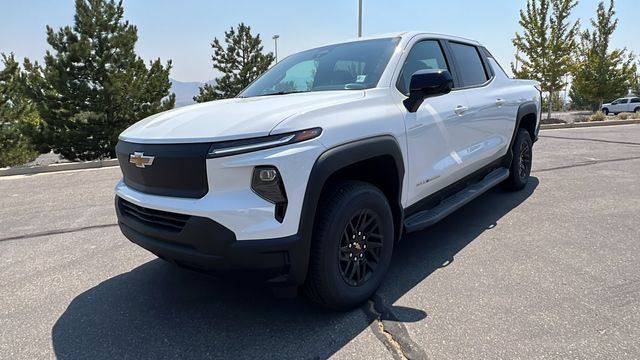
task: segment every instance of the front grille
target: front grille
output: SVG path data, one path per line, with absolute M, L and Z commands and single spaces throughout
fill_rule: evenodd
M 123 199 L 119 198 L 118 200 L 121 213 L 126 216 L 130 217 L 148 226 L 159 228 L 174 232 L 181 232 L 184 227 L 191 216 L 187 215 L 174 213 L 142 207 L 134 204 Z
M 157 195 L 187 198 L 202 198 L 208 191 L 208 184 L 206 168 L 206 157 L 209 147 L 208 143 L 178 144 L 139 144 L 127 142 L 120 140 L 116 147 L 116 154 L 122 171 L 125 184 L 130 187 L 140 192 Z M 153 157 L 153 163 L 141 168 L 130 162 L 130 156 L 135 153 L 141 153 L 145 156 Z

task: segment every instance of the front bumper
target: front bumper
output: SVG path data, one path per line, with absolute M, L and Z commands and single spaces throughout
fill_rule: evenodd
M 275 284 L 298 285 L 303 284 L 306 273 L 309 249 L 298 234 L 282 238 L 238 241 L 232 231 L 210 218 L 173 213 L 146 208 L 130 203 L 116 195 L 115 201 L 118 223 L 123 234 L 131 241 L 160 257 L 179 266 L 208 273 L 238 276 L 253 280 L 270 282 Z
M 200 177 L 206 180 L 208 190 L 203 197 L 192 197 L 170 196 L 177 193 L 150 193 L 139 187 L 135 188 L 127 184 L 126 179 L 121 179 L 115 187 L 116 195 L 132 203 L 149 208 L 175 213 L 208 218 L 224 226 L 235 234 L 237 241 L 284 238 L 298 233 L 303 202 L 311 168 L 310 164 L 314 163 L 324 148 L 316 139 L 303 142 L 244 154 L 202 160 L 206 165 L 206 175 L 178 166 L 173 170 L 169 167 L 164 167 L 159 171 L 153 171 L 154 167 L 162 165 L 167 161 L 162 155 L 157 155 L 151 168 L 139 169 L 142 177 L 157 189 L 168 187 L 167 183 L 172 182 L 171 189 L 176 187 L 194 190 L 198 187 L 184 180 L 157 179 L 157 177 L 170 179 Z M 284 219 L 278 219 L 275 205 L 256 194 L 251 187 L 251 181 L 254 169 L 260 166 L 273 166 L 277 168 L 283 180 L 288 200 Z M 148 156 L 158 154 L 149 152 Z M 188 153 L 184 158 L 189 159 Z

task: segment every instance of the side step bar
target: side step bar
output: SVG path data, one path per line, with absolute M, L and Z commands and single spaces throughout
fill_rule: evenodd
M 480 181 L 443 200 L 436 206 L 428 210 L 418 212 L 405 219 L 404 224 L 406 232 L 410 232 L 419 231 L 433 225 L 443 219 L 447 216 L 503 181 L 509 176 L 509 169 L 502 167 L 492 171 Z

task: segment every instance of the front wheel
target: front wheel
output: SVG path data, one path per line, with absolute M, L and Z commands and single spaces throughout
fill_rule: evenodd
M 509 177 L 505 181 L 505 186 L 511 190 L 521 190 L 527 185 L 531 171 L 533 154 L 532 148 L 533 144 L 529 132 L 524 129 L 519 129 L 512 147 L 514 157 L 511 164 Z
M 385 196 L 379 189 L 367 183 L 354 181 L 344 181 L 336 184 L 327 192 L 327 196 L 319 207 L 312 242 L 309 271 L 305 285 L 305 291 L 309 298 L 323 306 L 338 310 L 346 310 L 359 305 L 371 297 L 380 285 L 389 266 L 393 249 L 394 231 L 391 209 Z
M 609 114 L 609 110 L 607 108 L 603 108 L 605 109 L 602 109 L 603 114 L 606 116 Z

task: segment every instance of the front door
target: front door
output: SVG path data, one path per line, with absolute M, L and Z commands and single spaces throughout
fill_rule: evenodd
M 612 108 L 610 112 L 617 113 L 623 112 L 627 110 L 627 105 L 628 99 L 616 99 L 612 104 L 611 108 Z
M 437 40 L 423 40 L 414 44 L 405 61 L 397 82 L 397 89 L 406 96 L 398 96 L 399 105 L 404 113 L 405 125 L 407 133 L 409 187 L 408 192 L 408 204 L 410 205 L 452 183 L 452 178 L 460 169 L 462 162 L 455 150 L 451 133 L 453 127 L 458 126 L 464 120 L 467 104 L 464 94 L 454 92 L 444 95 L 426 99 L 415 113 L 408 112 L 400 101 L 408 96 L 411 75 L 420 70 L 433 69 L 450 70 L 443 51 L 441 42 Z

